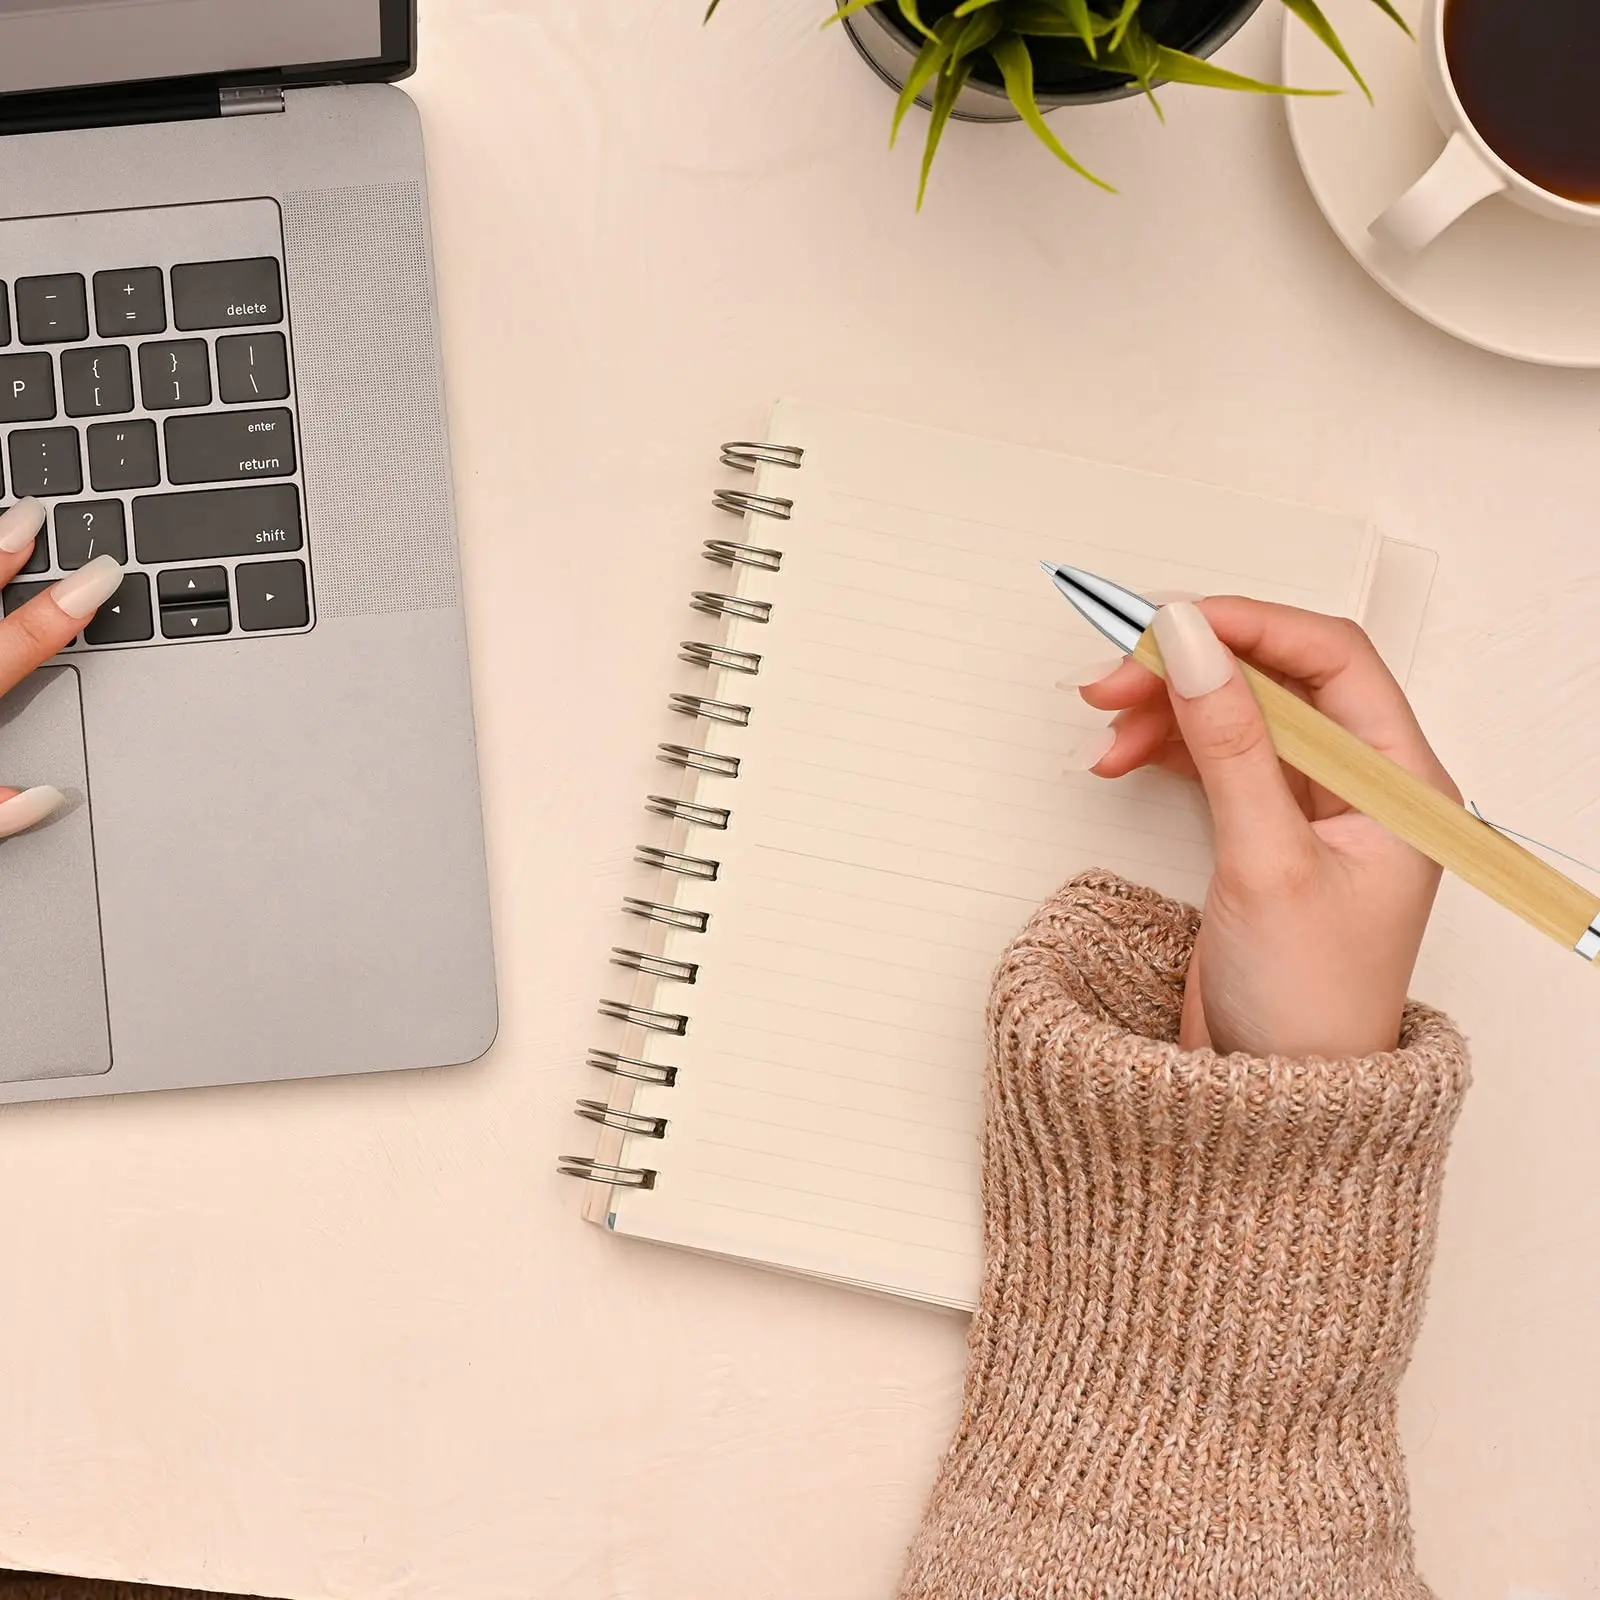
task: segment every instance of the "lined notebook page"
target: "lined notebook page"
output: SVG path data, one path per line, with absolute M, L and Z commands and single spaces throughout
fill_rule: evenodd
M 684 847 L 721 860 L 717 883 L 677 885 L 678 900 L 713 911 L 707 934 L 672 936 L 666 953 L 700 964 L 696 984 L 663 986 L 655 1003 L 691 1016 L 685 1040 L 651 1041 L 651 1053 L 679 1066 L 676 1087 L 640 1091 L 633 1108 L 670 1119 L 662 1141 L 629 1140 L 625 1159 L 659 1170 L 654 1190 L 614 1196 L 615 1229 L 947 1304 L 972 1305 L 982 1268 L 977 1172 L 986 995 L 996 958 L 1039 903 L 1077 870 L 1102 865 L 1191 901 L 1203 897 L 1211 857 L 1200 798 L 1180 782 L 1149 774 L 1115 783 L 1063 772 L 1072 748 L 1104 720 L 1058 680 L 1111 648 L 1080 621 L 1038 568 L 1041 557 L 1082 565 L 1140 591 L 1238 592 L 1358 616 L 1377 544 L 1361 519 L 796 404 L 776 411 L 771 437 L 806 449 L 801 470 L 765 469 L 757 488 L 795 499 L 791 522 L 755 521 L 745 537 L 785 550 L 780 573 L 745 575 L 742 590 L 774 602 L 770 624 L 738 623 L 727 642 L 763 655 L 758 678 L 722 676 L 709 693 L 754 707 L 748 729 L 708 728 L 703 743 L 740 756 L 738 779 L 700 779 L 697 798 L 733 810 L 727 832 L 693 831 Z

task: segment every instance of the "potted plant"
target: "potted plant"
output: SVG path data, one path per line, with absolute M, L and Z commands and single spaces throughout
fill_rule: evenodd
M 1218 67 L 1207 60 L 1256 9 L 1262 0 L 839 0 L 829 23 L 842 21 L 862 54 L 900 93 L 891 124 L 891 146 L 911 105 L 921 103 L 931 112 L 924 148 L 917 204 L 922 204 L 933 159 L 948 120 L 1023 120 L 1052 154 L 1091 183 L 1112 187 L 1075 160 L 1043 118 L 1053 108 L 1144 94 L 1160 116 L 1155 89 L 1167 81 L 1257 93 L 1324 93 L 1264 82 Z M 1281 0 L 1336 56 L 1365 94 L 1367 87 L 1316 0 Z M 1402 29 L 1410 31 L 1390 0 L 1371 0 Z M 708 20 L 722 0 L 709 0 Z

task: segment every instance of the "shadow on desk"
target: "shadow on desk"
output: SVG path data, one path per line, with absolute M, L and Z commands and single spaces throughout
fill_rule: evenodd
M 204 1591 L 147 1586 L 129 1583 L 106 1582 L 47 1574 L 23 1573 L 0 1569 L 0 1600 L 231 1600 Z

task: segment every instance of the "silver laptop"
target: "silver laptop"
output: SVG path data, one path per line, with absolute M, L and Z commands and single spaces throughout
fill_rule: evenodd
M 0 507 L 32 494 L 50 509 L 30 567 L 0 595 L 6 609 L 96 554 L 114 553 L 128 569 L 118 592 L 55 663 L 0 701 L 0 784 L 55 784 L 71 803 L 42 827 L 0 844 L 0 1102 L 463 1063 L 485 1052 L 497 1027 L 484 855 L 420 134 L 413 103 L 391 84 L 415 64 L 412 0 L 0 0 Z

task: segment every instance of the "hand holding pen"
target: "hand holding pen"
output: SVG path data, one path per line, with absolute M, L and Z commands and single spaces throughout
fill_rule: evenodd
M 1088 705 L 1118 713 L 1091 771 L 1111 779 L 1143 766 L 1158 766 L 1202 782 L 1214 817 L 1216 864 L 1188 977 L 1180 1042 L 1185 1046 L 1291 1055 L 1359 1056 L 1394 1047 L 1420 943 L 1441 874 L 1426 856 L 1280 760 L 1260 706 L 1229 648 L 1423 782 L 1459 802 L 1454 784 L 1428 744 L 1402 691 L 1361 629 L 1349 621 L 1236 597 L 1165 606 L 1155 616 L 1153 632 L 1166 668 L 1166 682 L 1130 656 L 1106 667 L 1080 690 Z

